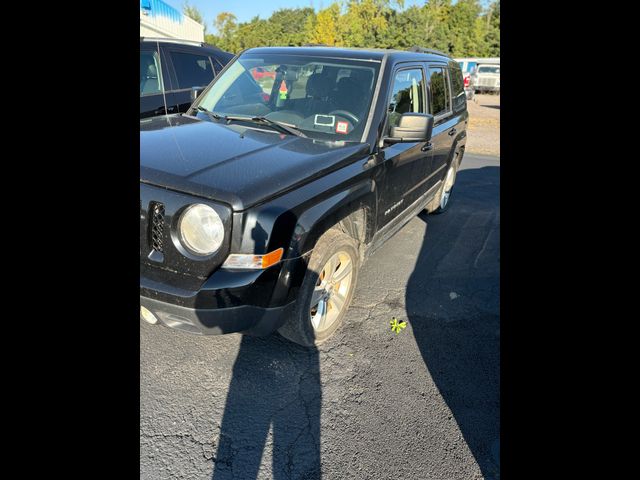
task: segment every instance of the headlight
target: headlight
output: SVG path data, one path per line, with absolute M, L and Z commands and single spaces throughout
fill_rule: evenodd
M 224 236 L 224 227 L 221 219 L 217 212 L 212 208 L 203 204 L 194 204 L 187 208 L 180 218 L 178 228 L 180 239 L 185 248 L 194 254 L 204 256 L 212 254 L 219 249 L 223 242 Z

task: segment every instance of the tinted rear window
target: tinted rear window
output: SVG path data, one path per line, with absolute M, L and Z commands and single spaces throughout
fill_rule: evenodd
M 451 77 L 452 95 L 452 99 L 453 111 L 457 113 L 464 110 L 466 106 L 466 96 L 464 90 L 464 83 L 462 73 L 460 69 L 455 68 L 451 68 L 450 71 Z
M 433 67 L 429 66 L 429 71 L 431 95 L 431 113 L 435 116 L 447 113 L 449 110 L 449 96 L 447 76 L 446 77 L 447 69 L 440 67 Z

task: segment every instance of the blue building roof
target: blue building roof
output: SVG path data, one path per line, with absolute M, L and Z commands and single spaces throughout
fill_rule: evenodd
M 146 11 L 149 17 L 156 17 L 160 16 L 168 18 L 177 23 L 181 23 L 183 19 L 183 14 L 179 11 L 161 0 L 140 0 L 140 9 Z

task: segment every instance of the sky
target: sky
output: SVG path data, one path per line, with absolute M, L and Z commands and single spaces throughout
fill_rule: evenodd
M 233 13 L 237 18 L 239 22 L 247 22 L 257 15 L 264 19 L 268 18 L 275 10 L 286 8 L 296 8 L 313 7 L 317 11 L 330 5 L 334 0 L 190 0 L 189 4 L 198 8 L 204 17 L 208 33 L 215 33 L 212 23 L 216 16 L 221 12 L 227 11 Z M 182 12 L 183 0 L 162 0 Z M 405 8 L 417 4 L 422 5 L 425 0 L 405 0 Z

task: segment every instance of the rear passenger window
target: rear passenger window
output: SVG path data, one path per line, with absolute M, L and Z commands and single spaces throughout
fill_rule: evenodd
M 440 67 L 429 67 L 429 72 L 431 95 L 431 113 L 436 117 L 439 115 L 446 114 L 450 109 L 450 97 L 448 88 L 447 69 Z
M 398 125 L 401 114 L 409 112 L 425 113 L 424 104 L 424 85 L 423 73 L 421 69 L 410 69 L 397 72 L 393 83 L 391 97 L 388 109 L 388 128 Z
M 466 105 L 466 96 L 464 90 L 464 83 L 461 70 L 456 68 L 450 69 L 452 90 L 452 97 L 453 95 L 452 104 L 454 113 L 460 112 L 464 110 Z
M 206 86 L 214 79 L 214 74 L 209 57 L 205 56 L 191 54 L 178 52 L 171 52 L 171 56 L 177 78 L 179 89 L 184 89 L 196 86 Z

